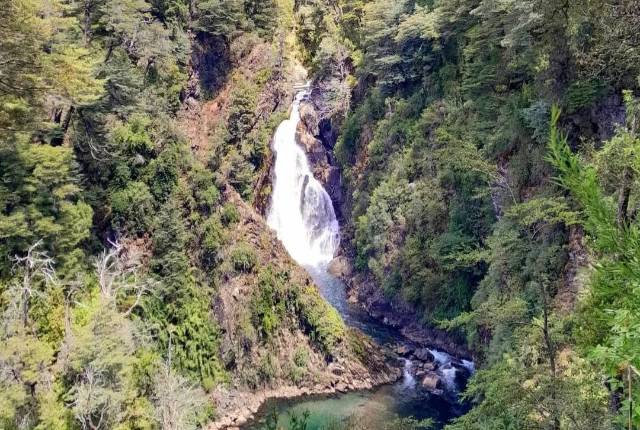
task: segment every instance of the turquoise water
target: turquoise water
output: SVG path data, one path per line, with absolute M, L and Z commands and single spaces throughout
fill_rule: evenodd
M 417 419 L 432 418 L 436 423 L 435 429 L 441 429 L 446 422 L 461 412 L 459 408 L 449 403 L 442 398 L 425 393 L 420 393 L 414 389 L 405 390 L 402 383 L 391 385 L 383 386 L 371 391 L 355 392 L 340 395 L 286 400 L 273 400 L 266 403 L 258 413 L 258 419 L 242 430 L 259 430 L 264 428 L 267 415 L 275 411 L 278 417 L 279 426 L 286 429 L 290 428 L 292 414 L 300 417 L 307 410 L 309 414 L 307 430 L 322 430 L 332 423 L 344 421 L 354 416 L 362 427 L 371 430 L 383 430 L 387 423 L 401 417 L 413 417 Z

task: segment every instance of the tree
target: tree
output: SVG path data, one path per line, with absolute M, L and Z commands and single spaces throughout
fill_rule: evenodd
M 92 209 L 82 201 L 73 155 L 69 148 L 44 145 L 30 145 L 22 143 L 13 149 L 4 148 L 0 165 L 0 171 L 4 184 L 0 189 L 5 198 L 0 213 L 0 236 L 3 240 L 0 250 L 4 256 L 13 255 L 26 251 L 32 243 L 41 240 L 43 246 L 64 270 L 59 271 L 64 275 L 77 264 L 82 251 L 76 248 L 78 244 L 89 237 L 89 231 L 92 221 Z M 6 261 L 0 268 L 6 274 L 8 267 Z
M 620 223 L 616 205 L 600 186 L 599 178 L 593 165 L 585 165 L 569 148 L 566 136 L 560 133 L 557 124 L 561 114 L 556 107 L 552 116 L 552 126 L 549 147 L 549 159 L 559 173 L 559 182 L 570 191 L 583 210 L 583 223 L 593 239 L 591 243 L 594 249 L 600 253 L 597 265 L 590 278 L 588 294 L 581 312 L 580 343 L 593 353 L 596 363 L 603 366 L 610 380 L 612 403 L 616 408 L 621 406 L 616 400 L 616 390 L 620 389 L 629 398 L 637 403 L 639 394 L 625 391 L 622 372 L 629 364 L 636 367 L 640 365 L 636 348 L 632 345 L 638 343 L 628 336 L 629 330 L 638 324 L 638 297 L 635 290 L 638 283 L 638 276 L 634 268 L 636 260 L 640 254 L 640 227 L 635 220 Z M 630 425 L 640 424 L 640 417 L 632 416 Z M 618 174 L 625 174 L 624 169 L 617 169 Z M 628 403 L 622 413 L 631 407 Z
M 580 73 L 585 80 L 597 79 L 608 83 L 612 83 L 618 88 L 631 88 L 637 86 L 637 79 L 640 74 L 640 53 L 635 48 L 638 44 L 640 35 L 633 30 L 640 24 L 640 13 L 633 0 L 622 0 L 617 2 L 597 1 L 579 1 L 571 11 L 578 31 L 577 36 L 573 42 Z
M 46 28 L 39 14 L 40 1 L 35 0 L 11 0 L 6 3 L 0 12 L 0 56 L 4 59 L 0 73 L 0 127 L 3 137 L 0 142 L 3 146 L 11 142 L 15 133 L 29 131 L 31 126 L 41 113 L 44 84 L 42 74 L 44 67 L 44 55 L 41 49 L 47 37 Z
M 365 55 L 364 63 L 367 71 L 375 76 L 382 87 L 393 89 L 407 80 L 403 70 L 405 65 L 402 57 L 396 48 L 395 41 L 399 24 L 408 8 L 408 1 L 395 2 L 391 5 L 383 1 L 374 1 L 366 5 L 364 11 L 363 26 L 365 33 L 363 44 Z
M 80 426 L 84 429 L 99 430 L 112 428 L 125 421 L 127 404 L 134 396 L 133 378 L 131 373 L 135 358 L 134 332 L 131 323 L 111 306 L 104 303 L 100 299 L 91 304 L 86 323 L 75 327 L 72 333 L 65 341 L 68 354 L 64 378 L 72 385 L 66 396 L 66 400 L 71 403 L 74 416 Z
M 2 293 L 1 300 L 8 305 L 3 310 L 0 321 L 0 341 L 3 346 L 0 352 L 0 389 L 3 394 L 0 403 L 0 424 L 8 429 L 33 428 L 40 419 L 39 405 L 53 396 L 53 373 L 54 351 L 50 344 L 44 341 L 34 334 L 37 324 L 30 312 L 31 305 L 36 301 L 45 301 L 50 294 L 49 288 L 56 280 L 53 262 L 45 253 L 37 249 L 40 242 L 30 247 L 25 256 L 16 256 L 14 262 L 18 277 Z M 58 409 L 61 405 L 53 405 L 53 409 Z
M 243 27 L 243 16 L 241 15 L 242 5 L 241 0 L 199 0 L 196 4 L 196 13 L 197 19 L 194 27 L 199 31 L 221 38 L 229 42 L 239 29 Z
M 244 0 L 244 13 L 251 22 L 261 37 L 268 39 L 272 37 L 275 28 L 277 24 L 278 14 L 278 7 L 275 0 Z
M 193 386 L 188 380 L 175 372 L 169 363 L 162 364 L 154 378 L 154 400 L 156 408 L 156 416 L 162 430 L 195 430 L 203 419 L 206 418 L 209 400 L 205 393 L 201 388 Z

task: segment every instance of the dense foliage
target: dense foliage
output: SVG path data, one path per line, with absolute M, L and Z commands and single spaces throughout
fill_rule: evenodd
M 205 392 L 229 380 L 228 363 L 221 356 L 221 329 L 213 311 L 221 280 L 253 271 L 257 263 L 253 244 L 229 242 L 229 233 L 241 219 L 237 207 L 222 198 L 226 186 L 251 199 L 256 181 L 265 168 L 269 137 L 281 117 L 279 99 L 265 101 L 258 96 L 281 78 L 279 68 L 261 66 L 254 77 L 236 71 L 239 62 L 256 44 L 277 62 L 278 38 L 285 36 L 278 23 L 292 14 L 293 3 L 257 0 L 9 0 L 0 7 L 0 334 L 0 427 L 4 429 L 188 429 L 201 427 L 214 413 Z M 296 307 L 284 316 L 316 342 L 318 350 L 329 353 L 344 330 L 341 319 L 312 291 L 288 284 Z M 186 99 L 215 95 L 229 82 L 229 110 L 212 136 L 207 157 L 197 157 L 178 118 Z M 275 321 L 256 304 L 257 325 L 268 335 Z M 307 349 L 299 350 L 298 368 L 305 369 Z M 281 282 L 263 275 L 259 284 L 279 286 Z
M 298 33 L 308 64 L 316 70 L 319 82 L 343 97 L 328 98 L 333 124 L 342 130 L 334 151 L 346 179 L 349 197 L 345 205 L 357 269 L 372 278 L 390 300 L 411 304 L 424 321 L 466 336 L 481 365 L 466 393 L 476 407 L 450 427 L 458 429 L 559 428 L 610 428 L 627 422 L 630 366 L 638 366 L 637 333 L 635 250 L 638 127 L 636 94 L 640 85 L 638 33 L 640 14 L 635 1 L 443 0 L 339 0 L 305 0 L 299 11 L 301 24 Z M 586 268 L 586 260 L 596 263 L 593 271 Z M 560 136 L 560 128 L 569 135 L 566 143 Z M 640 422 L 636 411 L 632 421 Z
M 268 193 L 269 137 L 282 118 L 284 50 L 298 44 L 300 57 L 313 72 L 325 103 L 321 113 L 341 132 L 333 153 L 344 174 L 346 231 L 357 269 L 374 282 L 390 301 L 411 305 L 423 322 L 448 329 L 475 350 L 479 369 L 465 391 L 474 408 L 449 426 L 453 429 L 605 429 L 640 424 L 640 408 L 627 415 L 640 396 L 628 386 L 637 384 L 640 365 L 639 221 L 640 75 L 640 11 L 636 0 L 295 0 L 5 0 L 0 10 L 0 425 L 1 429 L 187 429 L 200 427 L 214 415 L 205 392 L 228 381 L 240 354 L 255 343 L 266 347 L 258 362 L 246 365 L 245 385 L 256 388 L 286 369 L 288 380 L 297 382 L 309 372 L 309 350 L 299 347 L 284 366 L 268 351 L 279 329 L 292 322 L 328 360 L 347 332 L 339 316 L 312 287 L 292 283 L 288 271 L 261 264 L 252 242 L 228 237 L 242 218 L 238 208 L 223 197 L 228 191 L 258 205 Z M 213 315 L 221 282 L 237 279 L 255 283 L 234 345 L 221 353 L 225 331 Z M 214 98 L 228 108 L 203 148 L 192 148 L 180 116 L 198 98 Z M 427 426 L 409 419 L 391 424 L 401 429 Z M 282 26 L 295 22 L 296 40 L 293 44 Z M 250 64 L 242 71 L 237 64 L 248 55 Z

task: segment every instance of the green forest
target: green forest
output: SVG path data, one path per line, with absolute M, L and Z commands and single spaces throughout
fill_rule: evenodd
M 249 392 L 280 385 L 303 385 L 340 357 L 355 357 L 367 367 L 369 342 L 349 327 L 287 259 L 272 249 L 262 216 L 270 198 L 271 136 L 287 115 L 301 63 L 323 98 L 322 120 L 335 136 L 330 156 L 342 173 L 342 245 L 359 275 L 371 280 L 389 301 L 409 306 L 424 325 L 444 330 L 472 352 L 477 369 L 462 395 L 470 410 L 447 424 L 446 430 L 640 429 L 640 7 L 635 0 L 5 0 L 0 7 L 0 430 L 124 429 L 203 429 L 219 415 L 213 397 L 224 386 Z M 427 424 L 409 419 L 391 423 L 388 429 L 424 429 Z M 295 350 L 282 351 L 290 336 L 298 336 Z M 341 427 L 361 429 L 356 422 Z

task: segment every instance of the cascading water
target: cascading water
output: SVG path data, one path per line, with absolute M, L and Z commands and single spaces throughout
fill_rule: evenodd
M 409 359 L 404 359 L 403 377 L 403 381 L 402 386 L 406 389 L 413 389 L 416 385 L 416 381 L 413 375 L 412 363 Z
M 293 258 L 300 264 L 304 266 L 319 267 L 326 266 L 333 258 L 340 242 L 339 226 L 331 199 L 321 184 L 313 177 L 305 152 L 296 142 L 296 133 L 300 118 L 300 103 L 308 94 L 308 89 L 297 94 L 294 101 L 290 118 L 281 123 L 274 136 L 275 166 L 275 180 L 270 211 L 268 215 L 268 225 L 275 230 L 279 239 Z

